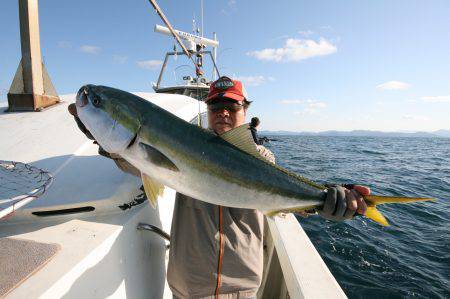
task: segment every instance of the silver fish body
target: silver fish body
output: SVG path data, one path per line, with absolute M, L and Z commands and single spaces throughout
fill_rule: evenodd
M 97 141 L 106 151 L 120 155 L 141 171 L 145 189 L 155 194 L 153 185 L 148 182 L 148 177 L 181 193 L 213 204 L 231 207 L 257 209 L 270 215 L 280 212 L 293 212 L 322 206 L 326 195 L 326 188 L 262 159 L 258 153 L 246 126 L 242 126 L 218 136 L 209 131 L 188 123 L 165 110 L 135 95 L 116 89 L 102 86 L 86 85 L 81 88 L 77 95 L 76 103 L 78 116 Z M 380 204 L 393 203 L 402 203 L 435 200 L 431 198 L 367 195 L 363 196 L 368 207 L 364 215 L 384 226 L 389 226 L 388 221 L 375 207 Z
M 81 88 L 77 98 L 77 109 L 79 117 L 99 143 L 106 150 L 120 155 L 143 173 L 162 184 L 191 197 L 214 204 L 232 207 L 257 209 L 264 212 L 298 210 L 323 205 L 324 188 L 268 162 L 247 153 L 213 133 L 183 120 L 155 105 L 130 93 L 108 87 L 88 85 Z

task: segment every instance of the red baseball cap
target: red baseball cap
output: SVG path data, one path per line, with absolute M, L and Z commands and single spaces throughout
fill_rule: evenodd
M 211 83 L 208 95 L 204 102 L 207 102 L 213 99 L 220 98 L 226 98 L 237 101 L 242 101 L 247 98 L 247 94 L 243 85 L 241 81 L 233 80 L 226 76 L 222 76 L 217 80 Z

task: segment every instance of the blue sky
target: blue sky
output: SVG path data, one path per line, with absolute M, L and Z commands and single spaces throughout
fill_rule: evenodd
M 220 43 L 218 61 L 222 73 L 242 79 L 253 103 L 249 114 L 261 117 L 261 129 L 274 130 L 309 131 L 366 129 L 389 131 L 405 131 L 450 129 L 450 1 L 381 0 L 377 1 L 327 1 L 205 0 L 205 36 L 212 37 L 212 32 L 217 32 Z M 164 51 L 173 49 L 173 40 L 153 32 L 153 25 L 162 23 L 147 1 L 90 1 L 84 0 L 72 1 L 40 0 L 40 15 L 41 45 L 45 64 L 59 94 L 74 93 L 84 83 L 109 85 L 129 91 L 152 91 L 151 82 L 156 81 Z M 1 51 L 0 62 L 0 100 L 4 100 L 20 59 L 20 48 L 17 1 L 7 0 L 0 4 Z M 160 6 L 177 29 L 191 32 L 193 15 L 199 20 L 200 1 L 179 1 L 158 0 Z M 179 67 L 177 72 L 179 76 L 190 71 L 190 67 Z M 173 67 L 187 63 L 180 58 Z

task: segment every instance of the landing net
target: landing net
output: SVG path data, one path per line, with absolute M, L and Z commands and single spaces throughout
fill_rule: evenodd
M 49 187 L 53 180 L 53 178 L 50 173 L 34 166 L 19 162 L 0 160 L 0 219 L 12 214 L 18 209 L 45 193 Z

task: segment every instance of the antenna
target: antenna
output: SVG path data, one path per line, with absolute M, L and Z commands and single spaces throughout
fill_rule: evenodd
M 213 58 L 216 65 L 217 63 L 217 47 L 214 47 L 213 50 Z M 212 76 L 212 80 L 215 81 L 215 73 L 213 68 Z M 217 35 L 215 31 L 213 34 L 213 36 L 215 41 L 217 41 Z
M 204 15 L 203 4 L 203 0 L 201 0 L 201 37 L 205 36 L 204 35 Z

